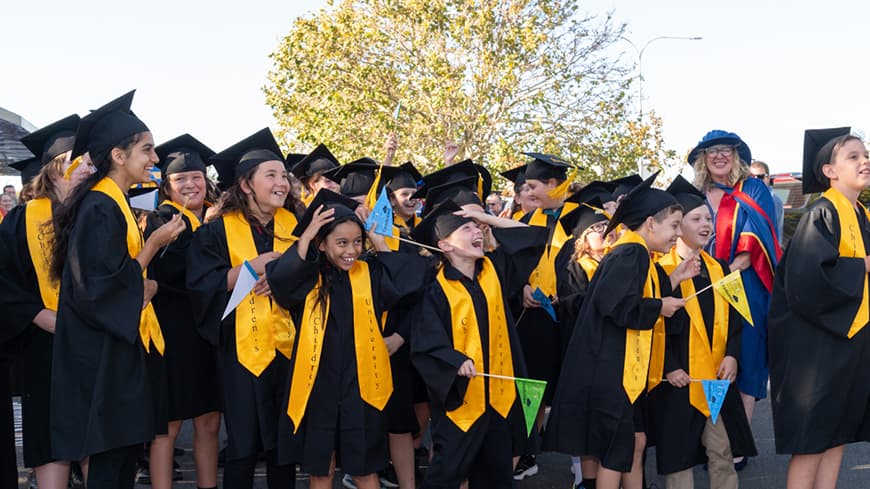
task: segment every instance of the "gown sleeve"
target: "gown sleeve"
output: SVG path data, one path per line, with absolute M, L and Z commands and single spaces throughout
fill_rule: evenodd
M 549 231 L 546 227 L 532 226 L 528 227 L 506 228 L 492 228 L 493 234 L 499 246 L 487 255 L 490 259 L 499 276 L 505 297 L 510 297 L 522 290 L 532 272 L 537 265 L 546 247 Z
M 787 258 L 778 272 L 784 274 L 784 294 L 787 303 L 792 312 L 804 317 L 809 322 L 838 336 L 846 337 L 861 301 L 864 280 L 867 276 L 864 259 L 840 257 L 838 247 L 840 231 L 836 214 L 832 207 L 821 200 L 819 204 L 804 215 L 789 244 Z M 860 215 L 858 224 L 866 229 L 867 221 Z
M 214 346 L 219 345 L 221 336 L 221 319 L 228 299 L 227 282 L 227 272 L 231 269 L 223 222 L 221 218 L 200 227 L 194 235 L 187 252 L 186 283 L 196 326 L 201 336 Z
M 661 299 L 643 298 L 643 290 L 647 274 L 642 272 L 649 267 L 649 257 L 646 249 L 638 245 L 627 244 L 622 246 L 630 247 L 621 253 L 608 255 L 596 272 L 593 282 L 605 282 L 608 287 L 607 293 L 598 293 L 593 295 L 593 304 L 599 315 L 617 325 L 631 329 L 644 330 L 652 329 L 660 314 L 662 303 Z M 663 297 L 670 294 L 669 283 L 666 274 L 664 281 L 660 279 Z
M 148 269 L 148 278 L 159 281 L 160 292 L 170 291 L 175 293 L 186 294 L 186 289 L 184 288 L 187 264 L 187 251 L 191 244 L 194 233 L 186 216 L 181 216 L 186 225 L 185 230 L 166 248 L 159 251 L 152 260 Z M 146 239 L 158 228 L 171 219 L 173 215 L 180 212 L 171 206 L 162 206 L 148 216 L 144 233 Z
M 298 251 L 298 242 L 294 244 L 284 252 L 281 257 L 268 263 L 266 267 L 266 276 L 272 292 L 272 298 L 282 307 L 289 310 L 293 307 L 304 303 L 306 296 L 316 284 L 319 272 L 319 253 L 314 245 L 309 246 L 308 253 L 305 259 L 300 258 Z
M 94 193 L 83 200 L 70 240 L 65 271 L 69 279 L 69 289 L 60 292 L 67 297 L 66 302 L 80 319 L 94 329 L 104 331 L 133 345 L 139 336 L 139 323 L 144 295 L 144 287 L 142 270 L 138 262 L 130 256 L 126 242 L 127 225 L 124 216 L 111 199 L 101 194 Z
M 0 308 L 4 319 L 0 328 L 0 344 L 10 341 L 25 331 L 39 312 L 44 308 L 35 272 L 29 252 L 26 239 L 25 206 L 16 206 L 6 216 L 0 224 L 0 240 L 4 245 L 0 250 L 4 257 L 0 261 Z

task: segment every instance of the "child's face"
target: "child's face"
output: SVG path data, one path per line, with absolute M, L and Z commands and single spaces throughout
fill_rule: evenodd
M 647 218 L 646 224 L 648 228 L 647 244 L 650 250 L 662 253 L 667 253 L 676 243 L 677 238 L 681 236 L 681 229 L 680 225 L 683 216 L 681 211 L 674 211 L 660 222 L 653 217 Z
M 707 243 L 711 236 L 713 228 L 713 223 L 709 208 L 705 205 L 701 205 L 684 215 L 681 224 L 681 235 L 680 240 L 690 248 L 694 250 L 703 248 Z
M 862 142 L 856 139 L 852 139 L 845 142 L 839 149 L 833 162 L 823 167 L 823 172 L 831 181 L 831 185 L 839 189 L 859 192 L 870 187 L 870 162 L 867 150 Z
M 279 208 L 283 207 L 290 189 L 290 184 L 284 164 L 280 161 L 273 160 L 264 162 L 259 164 L 249 180 L 242 180 L 242 189 L 247 194 L 248 206 L 252 209 L 259 209 L 263 212 L 273 212 Z
M 607 221 L 602 221 L 591 225 L 585 234 L 585 238 L 590 250 L 597 253 L 602 253 L 605 249 L 605 241 L 604 232 L 607 226 Z
M 467 222 L 455 230 L 447 237 L 439 241 L 439 247 L 447 253 L 449 253 L 459 258 L 465 258 L 476 259 L 484 256 L 484 244 L 483 233 L 476 222 Z
M 331 264 L 340 270 L 347 271 L 352 267 L 357 258 L 361 255 L 363 248 L 363 239 L 361 229 L 355 222 L 350 221 L 346 221 L 337 225 L 325 238 L 319 245 L 319 249 L 326 257 Z
M 414 216 L 416 212 L 416 208 L 419 201 L 418 199 L 411 199 L 412 195 L 416 192 L 416 188 L 400 188 L 391 193 L 390 200 L 394 210 L 403 220 L 407 220 Z

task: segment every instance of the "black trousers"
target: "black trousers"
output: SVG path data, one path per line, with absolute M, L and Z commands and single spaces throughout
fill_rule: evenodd
M 257 454 L 244 458 L 226 461 L 223 470 L 223 487 L 235 489 L 251 489 L 253 485 L 254 474 L 257 461 Z M 267 451 L 266 462 L 267 485 L 269 489 L 295 489 L 295 465 L 278 465 L 276 458 L 276 450 Z
M 137 462 L 142 453 L 143 447 L 142 443 L 131 446 L 118 448 L 95 454 L 89 456 L 87 485 L 87 489 L 132 489 L 135 484 Z
M 457 489 L 462 481 L 467 478 L 469 482 L 469 489 L 510 489 L 513 483 L 512 472 L 512 443 L 511 430 L 508 422 L 490 407 L 465 433 L 457 427 L 442 413 L 433 414 L 433 420 L 431 425 L 434 455 L 422 486 L 423 489 Z

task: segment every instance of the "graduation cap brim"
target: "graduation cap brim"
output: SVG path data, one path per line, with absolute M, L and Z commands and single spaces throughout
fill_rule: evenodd
M 683 208 L 685 214 L 696 208 L 706 203 L 706 196 L 690 182 L 680 175 L 677 175 L 666 190 L 669 193 L 675 197 L 677 201 Z
M 628 176 L 615 179 L 607 182 L 615 187 L 612 193 L 613 200 L 617 200 L 619 196 L 626 194 L 633 188 L 643 182 L 643 180 L 638 174 L 633 174 Z
M 319 190 L 294 229 L 292 235 L 299 237 L 310 224 L 315 212 L 319 207 L 324 206 L 324 210 L 331 208 L 335 209 L 333 217 L 334 220 L 348 216 L 352 214 L 355 215 L 354 211 L 360 203 L 348 197 L 323 188 Z
M 97 160 L 105 155 L 114 147 L 130 136 L 149 130 L 147 126 L 130 111 L 135 90 L 133 90 L 95 110 L 80 120 L 76 134 L 73 148 L 72 159 L 90 151 L 92 160 Z
M 9 166 L 19 171 L 23 186 L 25 185 L 33 180 L 40 171 L 43 165 L 39 158 L 34 157 L 12 163 Z
M 299 179 L 304 181 L 318 173 L 322 173 L 333 168 L 340 166 L 340 162 L 329 150 L 324 144 L 319 144 L 314 150 L 303 158 L 291 168 L 291 172 Z
M 301 161 L 308 155 L 305 154 L 289 153 L 285 155 L 285 161 L 288 171 L 292 173 L 292 169 Z
M 620 224 L 624 224 L 631 229 L 642 223 L 647 217 L 652 216 L 671 205 L 677 204 L 676 199 L 666 191 L 652 188 L 652 184 L 661 171 L 657 171 L 628 192 L 620 203 L 609 222 L 605 235 L 611 232 Z
M 393 191 L 403 188 L 412 188 L 416 189 L 422 182 L 423 176 L 409 160 L 398 167 L 397 166 L 394 174 L 389 178 L 388 188 Z
M 590 226 L 599 222 L 607 221 L 608 219 L 603 210 L 603 203 L 598 197 L 593 197 L 591 200 L 585 201 L 577 207 L 560 218 L 560 222 L 563 228 L 577 238 Z
M 426 192 L 424 213 L 427 214 L 438 205 L 445 201 L 451 201 L 455 203 L 459 206 L 470 204 L 475 204 L 483 207 L 483 202 L 476 193 L 477 177 L 468 177 L 460 180 L 450 182 L 430 189 Z
M 534 159 L 526 165 L 526 169 L 523 176 L 527 180 L 534 180 L 545 181 L 551 178 L 555 178 L 559 180 L 563 180 L 567 178 L 567 171 L 575 166 L 561 158 L 553 155 L 531 152 L 524 152 L 523 154 Z
M 806 194 L 822 192 L 828 189 L 830 185 L 829 179 L 822 174 L 822 165 L 830 163 L 833 147 L 836 139 L 853 133 L 851 127 L 839 127 L 837 128 L 813 129 L 805 130 L 803 153 L 802 192 Z
M 446 238 L 454 231 L 466 223 L 472 221 L 471 219 L 455 215 L 456 212 L 461 210 L 461 207 L 451 200 L 447 200 L 435 206 L 411 232 L 411 238 L 419 243 L 434 247 L 437 247 L 437 243 L 442 239 Z
M 612 193 L 616 186 L 611 183 L 599 181 L 593 181 L 586 185 L 578 191 L 566 198 L 565 202 L 582 203 L 597 198 L 603 203 L 609 202 L 613 201 Z
M 189 134 L 184 134 L 165 142 L 155 148 L 159 161 L 156 166 L 160 169 L 164 177 L 174 173 L 189 171 L 206 171 L 206 167 L 210 165 L 210 160 L 216 153 L 207 146 Z
M 527 167 L 527 165 L 523 165 L 518 167 L 513 168 L 500 173 L 501 176 L 510 181 L 516 186 L 520 186 L 525 182 L 525 178 L 524 174 Z
M 270 129 L 267 127 L 262 129 L 220 152 L 212 156 L 209 161 L 214 165 L 219 177 L 219 182 L 222 188 L 227 188 L 236 182 L 239 177 L 247 173 L 260 164 L 267 161 L 278 161 L 284 163 L 283 155 Z
M 42 164 L 46 164 L 57 156 L 74 149 L 75 135 L 81 120 L 78 115 L 74 114 L 50 124 L 21 138 L 20 142 L 26 147 L 39 159 Z

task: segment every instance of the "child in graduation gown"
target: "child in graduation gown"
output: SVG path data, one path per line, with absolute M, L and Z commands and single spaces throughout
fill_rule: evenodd
M 370 232 L 368 238 L 378 253 L 363 256 L 365 208 L 352 199 L 323 189 L 315 197 L 294 232 L 300 239 L 279 259 L 268 266 L 267 275 L 275 300 L 290 310 L 298 327 L 283 420 L 293 434 L 282 449 L 282 456 L 296 459 L 311 476 L 311 488 L 331 488 L 337 462 L 360 488 L 377 488 L 380 484 L 376 473 L 387 466 L 386 421 L 383 410 L 393 391 L 389 356 L 380 325 L 381 314 L 404 297 L 419 290 L 426 260 L 416 255 L 390 252 L 382 237 Z
M 447 200 L 431 210 L 412 233 L 415 240 L 442 249 L 444 262 L 423 294 L 418 312 L 419 321 L 412 334 L 412 360 L 428 387 L 432 414 L 431 427 L 434 454 L 422 488 L 455 488 L 467 478 L 471 488 L 510 488 L 512 483 L 512 451 L 517 432 L 526 433 L 514 381 L 479 376 L 475 374 L 490 373 L 510 377 L 525 376 L 524 361 L 506 299 L 514 291 L 520 289 L 539 258 L 546 241 L 546 229 L 539 227 L 527 227 L 511 220 L 499 218 L 479 212 L 464 211 L 453 201 Z M 483 249 L 483 234 L 474 220 L 489 224 L 499 245 L 493 252 L 485 253 Z M 496 226 L 520 226 L 516 229 L 500 229 Z
M 23 346 L 19 357 L 22 393 L 22 417 L 24 437 L 24 466 L 33 468 L 38 484 L 45 489 L 66 489 L 69 476 L 69 461 L 59 461 L 52 456 L 49 415 L 53 340 L 59 290 L 56 283 L 51 280 L 49 267 L 53 209 L 67 198 L 74 188 L 92 173 L 92 168 L 80 160 L 74 163 L 70 157 L 79 120 L 79 116 L 71 115 L 24 137 L 22 141 L 37 157 L 10 165 L 21 171 L 23 183 L 33 182 L 34 198 L 27 204 L 14 207 L 0 226 L 0 239 L 5 243 L 11 259 L 0 276 L 0 305 L 5 317 L 5 335 L 15 337 L 16 343 Z
M 667 380 L 649 394 L 650 419 L 649 439 L 655 445 L 659 473 L 665 475 L 668 488 L 691 489 L 694 485 L 693 466 L 707 462 L 710 487 L 725 489 L 739 487 L 733 456 L 752 456 L 756 454 L 751 432 L 735 381 L 741 342 L 742 317 L 718 293 L 709 289 L 687 301 L 684 308 L 666 321 L 667 335 L 664 370 Z M 677 176 L 668 189 L 684 209 L 680 238 L 675 247 L 658 262 L 666 272 L 671 272 L 684 260 L 699 260 L 700 273 L 691 280 L 683 281 L 675 291 L 675 297 L 689 297 L 728 274 L 728 264 L 709 255 L 703 249 L 712 234 L 713 222 L 703 194 L 681 176 Z M 701 380 L 719 379 L 731 382 L 716 423 L 712 422 Z
M 169 488 L 172 483 L 174 445 L 183 420 L 193 419 L 193 453 L 196 464 L 197 488 L 217 487 L 217 462 L 221 396 L 213 347 L 196 330 L 193 310 L 187 294 L 186 277 L 187 255 L 194 233 L 201 225 L 206 206 L 207 182 L 205 161 L 215 153 L 188 133 L 161 144 L 155 149 L 160 159 L 158 164 L 163 178 L 160 189 L 161 195 L 165 197 L 155 212 L 149 215 L 144 233 L 146 237 L 163 223 L 179 213 L 187 228 L 176 241 L 153 260 L 149 268 L 149 276 L 158 282 L 159 288 L 153 300 L 154 307 L 168 346 L 165 353 L 165 374 L 158 385 L 165 395 L 169 431 L 167 436 L 158 436 L 150 445 L 150 471 L 151 485 L 156 489 Z
M 338 160 L 325 145 L 319 144 L 312 152 L 302 158 L 289 169 L 298 180 L 303 185 L 301 199 L 305 206 L 307 207 L 321 188 L 326 188 L 335 192 L 339 192 L 339 184 L 326 177 L 324 174 L 341 166 Z
M 675 199 L 664 191 L 650 188 L 656 173 L 627 194 L 609 223 L 605 235 L 622 222 L 628 229 L 601 262 L 591 281 L 571 338 L 561 376 L 572 381 L 560 384 L 557 390 L 544 439 L 544 449 L 597 458 L 600 464 L 597 474 L 597 488 L 617 489 L 621 483 L 627 489 L 639 489 L 642 484 L 642 454 L 646 444 L 642 408 L 645 390 L 656 386 L 662 379 L 665 328 L 663 317 L 669 317 L 684 304 L 682 299 L 669 297 L 672 285 L 691 275 L 690 262 L 678 268 L 669 279 L 650 259 L 650 252 L 668 252 L 678 236 L 682 213 Z
M 270 130 L 265 128 L 211 157 L 225 191 L 219 204 L 219 217 L 197 229 L 187 255 L 187 285 L 200 333 L 216 348 L 219 374 L 223 395 L 224 419 L 227 432 L 226 459 L 223 478 L 225 486 L 236 488 L 252 487 L 258 453 L 266 452 L 268 484 L 270 488 L 287 487 L 295 484 L 294 468 L 277 460 L 277 443 L 290 434 L 280 431 L 279 419 L 295 329 L 288 312 L 276 303 L 264 277 L 266 263 L 276 259 L 296 240 L 291 234 L 296 225 L 296 201 L 291 194 L 287 171 L 279 148 Z M 229 298 L 238 281 L 250 277 L 251 271 L 259 278 L 239 306 L 222 319 Z
M 81 119 L 75 138 L 73 158 L 88 152 L 97 170 L 79 185 L 54 212 L 54 237 L 51 253 L 51 276 L 60 281 L 52 364 L 50 414 L 52 455 L 60 460 L 81 460 L 88 456 L 87 487 L 92 488 L 133 488 L 137 458 L 143 443 L 166 431 L 166 425 L 159 426 L 146 355 L 150 351 L 164 352 L 165 344 L 150 301 L 156 291 L 156 284 L 142 274 L 156 253 L 184 230 L 184 222 L 177 217 L 164 224 L 144 240 L 125 196 L 131 185 L 149 180 L 149 170 L 157 161 L 151 132 L 130 110 L 133 95 L 132 91 Z
M 845 444 L 857 441 L 870 441 L 870 334 L 868 330 L 868 273 L 870 269 L 870 225 L 866 208 L 857 200 L 860 192 L 870 187 L 870 163 L 864 143 L 847 128 L 806 130 L 804 144 L 803 193 L 824 192 L 803 216 L 777 269 L 769 315 L 770 386 L 777 454 L 792 454 L 789 465 L 787 488 L 835 488 Z

